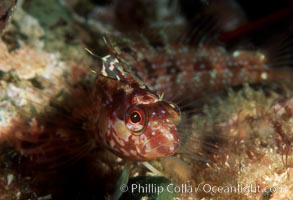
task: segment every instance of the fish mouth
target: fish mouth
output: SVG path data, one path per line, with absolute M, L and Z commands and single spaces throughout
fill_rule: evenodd
M 164 155 L 164 157 L 172 155 L 176 152 L 179 147 L 179 142 L 175 142 L 175 143 L 168 144 L 164 144 L 152 150 L 156 150 L 156 153 L 160 155 Z
M 156 142 L 156 144 L 145 144 L 142 152 L 142 156 L 148 160 L 161 158 L 165 157 L 170 156 L 176 153 L 180 145 L 179 140 L 178 138 L 177 140 L 164 142 Z M 152 140 L 154 140 L 158 141 L 160 139 L 156 138 Z M 150 142 L 152 141 L 151 139 Z

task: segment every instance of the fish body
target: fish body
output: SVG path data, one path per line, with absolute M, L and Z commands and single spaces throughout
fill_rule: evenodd
M 241 50 L 232 52 L 228 52 L 223 46 L 201 45 L 197 47 L 191 47 L 187 45 L 180 44 L 174 45 L 169 44 L 165 47 L 153 48 L 148 48 L 145 46 L 133 46 L 130 53 L 121 51 L 119 57 L 131 66 L 136 73 L 145 82 L 150 85 L 151 88 L 158 93 L 164 93 L 167 99 L 174 99 L 174 95 L 179 99 L 187 95 L 195 97 L 199 97 L 208 91 L 214 91 L 230 87 L 242 85 L 245 83 L 261 83 L 271 81 L 276 79 L 276 70 L 271 67 L 266 54 L 260 51 L 249 51 Z

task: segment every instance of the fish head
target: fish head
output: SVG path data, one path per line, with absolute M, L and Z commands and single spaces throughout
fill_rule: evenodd
M 107 148 L 120 157 L 135 160 L 143 161 L 155 159 L 172 155 L 179 149 L 179 135 L 176 127 L 180 119 L 180 112 L 178 108 L 175 104 L 165 101 L 159 96 L 153 92 L 144 84 L 125 71 L 117 73 L 112 70 L 110 75 L 117 78 L 108 79 L 103 81 L 103 90 L 107 97 L 103 100 L 101 113 L 98 124 L 99 124 L 100 137 Z M 112 69 L 118 70 L 112 63 Z M 103 71 L 107 72 L 108 68 Z M 119 62 L 115 60 L 116 64 Z

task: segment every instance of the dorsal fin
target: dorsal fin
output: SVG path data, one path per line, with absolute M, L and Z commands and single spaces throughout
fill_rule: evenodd
M 110 55 L 108 55 L 104 57 L 103 56 L 102 61 L 103 61 L 101 73 L 103 76 L 111 78 L 119 81 L 122 80 L 126 80 L 129 75 L 129 73 L 123 69 L 122 65 L 119 64 L 119 60 L 115 57 Z
M 120 59 L 116 57 L 111 55 L 108 55 L 102 58 L 103 63 L 101 73 L 102 76 L 106 77 L 119 81 L 126 82 L 130 84 L 135 83 L 139 85 L 139 87 L 143 89 L 147 87 L 145 83 L 132 73 L 131 72 L 128 67 L 125 63 L 119 60 Z

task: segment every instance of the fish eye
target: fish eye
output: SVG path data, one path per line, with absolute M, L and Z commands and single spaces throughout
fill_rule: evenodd
M 135 107 L 131 107 L 127 112 L 125 116 L 125 121 L 127 128 L 131 131 L 136 132 L 140 132 L 145 128 L 146 124 L 146 118 L 147 118 L 145 113 L 143 109 L 142 109 L 137 106 L 133 106 Z
M 132 122 L 133 123 L 137 123 L 141 121 L 141 113 L 137 112 L 138 111 L 133 111 L 130 115 L 130 119 Z

